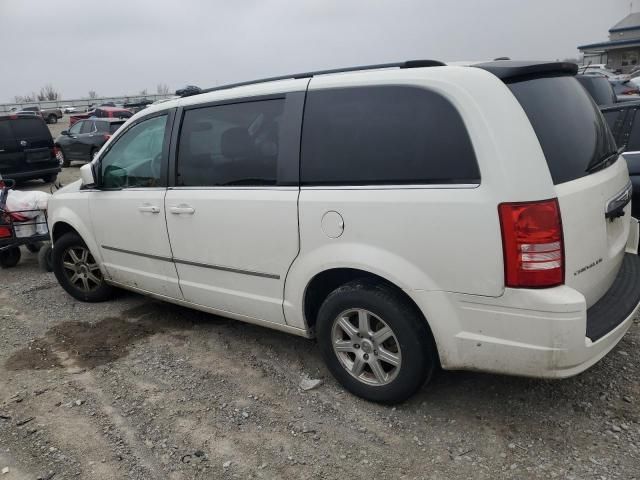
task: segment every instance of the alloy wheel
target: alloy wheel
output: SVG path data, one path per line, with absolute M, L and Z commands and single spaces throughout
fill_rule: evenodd
M 103 282 L 103 278 L 99 266 L 88 249 L 83 246 L 75 246 L 67 249 L 62 256 L 64 272 L 71 284 L 76 288 L 85 292 L 93 291 L 99 287 Z
M 369 385 L 376 386 L 386 385 L 394 380 L 400 371 L 402 360 L 400 345 L 393 331 L 383 319 L 368 310 L 362 309 L 351 309 L 343 312 L 336 317 L 333 323 L 331 339 L 333 350 L 343 368 L 360 381 Z

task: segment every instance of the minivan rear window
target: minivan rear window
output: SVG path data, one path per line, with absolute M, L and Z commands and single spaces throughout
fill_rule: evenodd
M 588 94 L 572 76 L 560 76 L 529 79 L 509 83 L 508 86 L 523 108 L 531 123 L 544 153 L 554 184 L 560 184 L 580 178 L 596 170 L 603 160 L 610 158 L 615 154 L 617 147 L 612 134 L 598 108 Z
M 10 123 L 15 136 L 18 138 L 35 138 L 44 139 L 51 138 L 51 135 L 44 121 L 38 117 L 20 117 Z

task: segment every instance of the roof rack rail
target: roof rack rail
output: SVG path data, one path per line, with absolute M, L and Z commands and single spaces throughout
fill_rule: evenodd
M 358 71 L 391 68 L 398 68 L 402 69 L 427 67 L 446 66 L 446 64 L 442 62 L 434 60 L 409 60 L 402 62 L 390 63 L 367 65 L 316 71 L 292 74 L 266 78 L 255 80 L 242 82 L 204 89 L 199 92 L 185 92 L 182 96 L 189 96 L 203 93 L 207 93 L 216 91 L 254 84 L 282 80 L 293 79 L 310 78 L 319 75 L 323 75 L 337 73 L 342 73 Z

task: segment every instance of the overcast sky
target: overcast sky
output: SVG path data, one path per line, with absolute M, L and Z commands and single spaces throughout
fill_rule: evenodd
M 66 99 L 86 97 L 90 89 L 103 96 L 139 93 L 143 88 L 154 94 L 158 83 L 166 83 L 173 90 L 187 84 L 206 86 L 300 71 L 410 59 L 471 60 L 506 56 L 519 59 L 560 59 L 577 56 L 576 45 L 606 40 L 608 29 L 630 12 L 630 0 L 128 0 L 0 0 L 0 102 L 11 102 L 15 96 L 37 91 L 46 83 L 51 83 Z M 634 11 L 640 10 L 640 0 L 636 0 Z

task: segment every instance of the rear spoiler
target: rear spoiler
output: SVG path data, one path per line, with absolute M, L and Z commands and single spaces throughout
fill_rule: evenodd
M 544 62 L 522 61 L 504 61 L 501 60 L 470 65 L 485 70 L 491 73 L 506 82 L 521 80 L 529 78 L 566 75 L 567 76 L 575 76 L 578 71 L 578 65 L 570 62 Z

